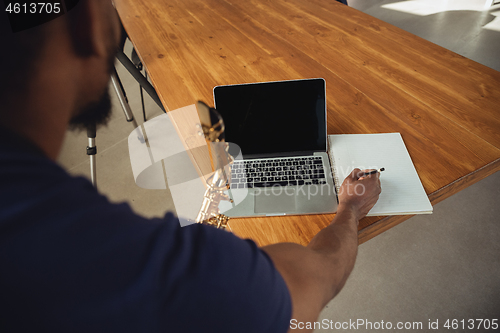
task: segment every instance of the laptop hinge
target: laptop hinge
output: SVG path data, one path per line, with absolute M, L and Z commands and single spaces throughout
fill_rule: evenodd
M 295 152 L 276 153 L 262 154 L 243 155 L 243 159 L 253 159 L 272 158 L 286 157 L 307 156 L 313 156 L 315 152 L 321 152 L 319 151 L 299 151 Z

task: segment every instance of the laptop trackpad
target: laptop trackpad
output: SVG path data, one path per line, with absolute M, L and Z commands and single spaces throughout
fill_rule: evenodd
M 295 189 L 288 187 L 286 192 L 283 188 L 268 189 L 256 190 L 254 193 L 254 205 L 255 213 L 266 214 L 284 213 L 295 212 L 296 210 L 296 200 Z

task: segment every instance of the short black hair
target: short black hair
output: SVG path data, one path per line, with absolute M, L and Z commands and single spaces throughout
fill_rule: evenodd
M 0 45 L 2 45 L 2 51 L 0 51 L 0 110 L 9 102 L 9 98 L 13 95 L 18 95 L 24 93 L 27 89 L 30 79 L 36 72 L 36 65 L 47 39 L 50 38 L 46 23 L 40 24 L 17 32 L 13 32 L 14 28 L 11 26 L 7 12 L 2 10 L 0 13 Z M 63 14 L 70 24 L 68 28 L 72 28 L 74 23 L 78 18 L 78 4 L 87 0 L 64 0 L 64 5 L 67 11 Z M 57 15 L 48 20 L 42 20 L 39 22 L 47 22 L 61 15 Z M 76 42 L 74 47 L 78 47 Z
M 36 62 L 38 58 L 46 40 L 46 30 L 43 25 L 19 32 L 13 33 L 9 23 L 7 15 L 4 12 L 0 14 L 0 44 L 3 48 L 0 52 L 0 103 L 2 103 L 2 108 L 10 95 L 24 92 L 26 90 L 30 77 L 34 72 L 36 68 Z

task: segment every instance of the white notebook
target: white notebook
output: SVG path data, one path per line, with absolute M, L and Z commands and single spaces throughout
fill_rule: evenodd
M 378 201 L 368 214 L 369 216 L 428 214 L 432 213 L 433 208 L 423 187 L 400 133 L 386 133 L 382 134 L 352 134 L 328 135 L 329 153 L 337 192 L 344 179 L 349 175 L 354 168 L 367 169 L 374 169 L 385 168 L 380 177 L 382 191 Z

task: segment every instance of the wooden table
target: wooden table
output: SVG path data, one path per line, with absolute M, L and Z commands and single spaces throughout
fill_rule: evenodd
M 323 77 L 327 83 L 328 134 L 401 132 L 430 201 L 435 204 L 500 169 L 500 73 L 333 0 L 114 0 L 124 26 L 141 58 L 166 109 L 171 110 L 192 104 L 200 99 L 211 103 L 213 86 L 218 85 L 277 80 Z M 237 235 L 255 240 L 260 245 L 286 241 L 305 244 L 332 220 L 333 215 L 240 219 L 231 219 L 230 228 Z M 412 216 L 366 217 L 359 223 L 359 238 L 361 243 L 402 222 Z

